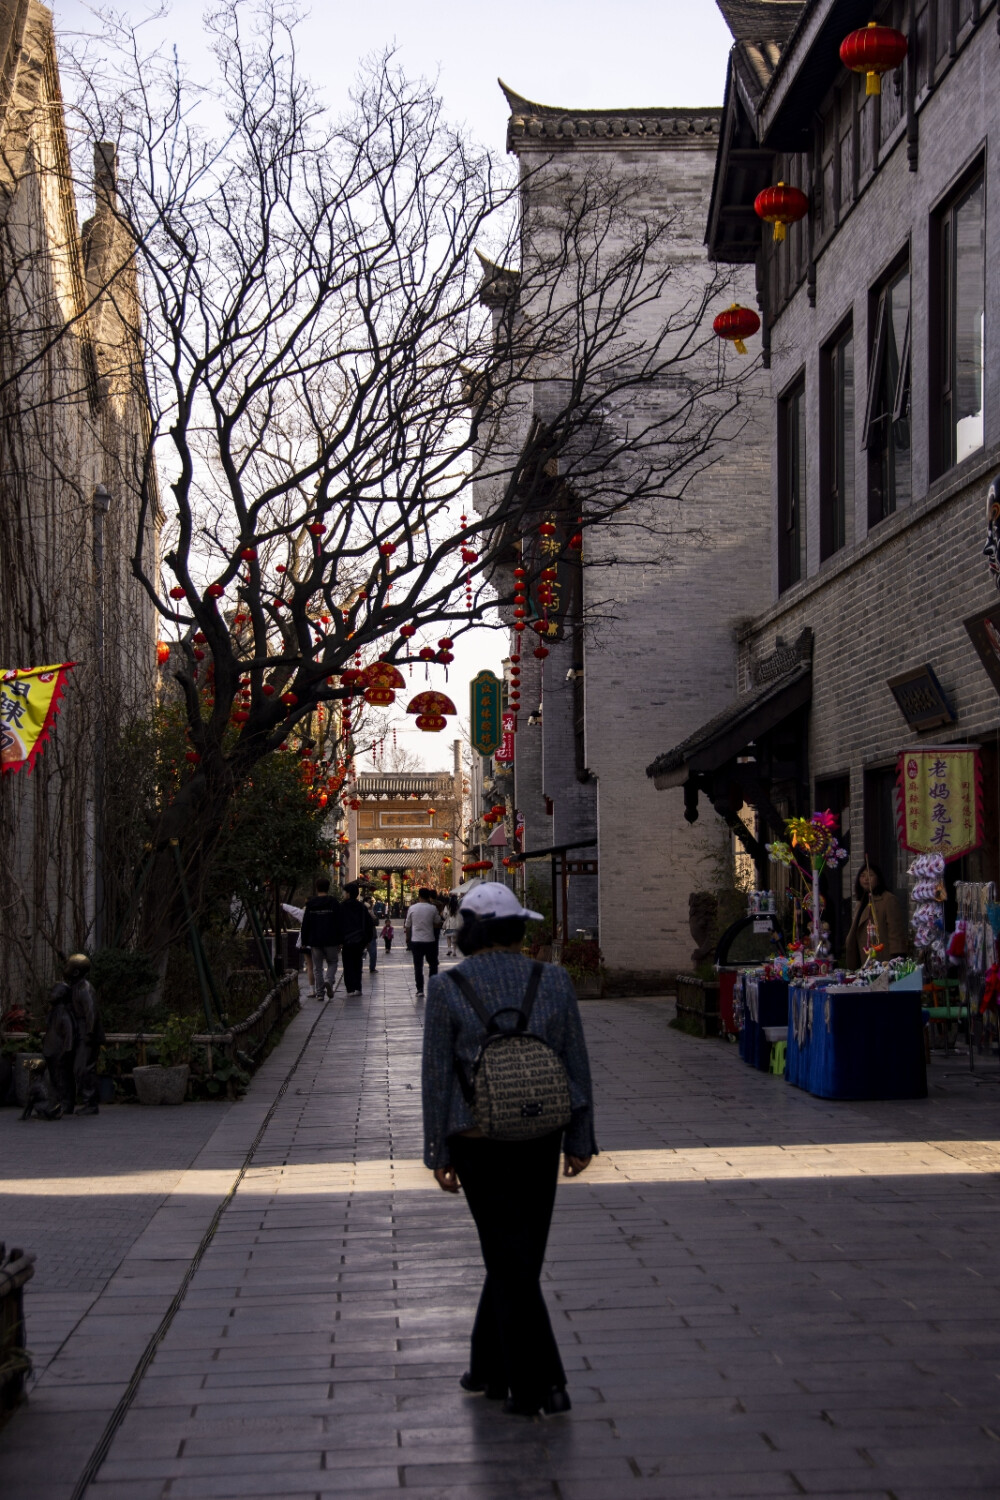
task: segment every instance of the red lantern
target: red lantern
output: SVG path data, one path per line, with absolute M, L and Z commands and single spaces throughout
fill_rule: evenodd
M 170 647 L 168 643 L 161 641 L 157 643 L 156 649 L 157 663 L 162 666 L 169 660 L 170 654 Z
M 439 647 L 443 650 L 447 650 L 451 649 L 454 643 L 452 639 L 447 637 L 442 637 L 438 642 Z
M 583 546 L 583 536 L 581 532 L 577 532 L 570 537 L 568 545 L 571 551 L 580 552 Z
M 264 695 L 271 696 L 275 693 L 275 687 L 269 683 L 264 683 L 261 690 Z
M 290 690 L 281 695 L 281 701 L 289 707 L 293 707 L 297 705 L 299 700 L 296 694 Z
M 256 547 L 248 547 L 241 550 L 240 555 L 241 559 L 248 562 L 256 560 L 258 555 Z
M 717 315 L 713 323 L 714 333 L 721 339 L 732 342 L 737 353 L 744 355 L 748 352 L 744 340 L 754 335 L 760 330 L 760 318 L 754 311 L 734 302 L 730 308 Z
M 276 572 L 283 575 L 286 571 L 286 565 L 282 564 L 276 564 Z
M 185 596 L 185 589 L 178 585 L 176 585 L 169 590 L 170 597 L 176 600 L 183 599 Z
M 307 527 L 309 534 L 317 538 L 321 537 L 324 533 L 326 529 L 325 524 L 318 522 L 314 522 Z
M 382 556 L 387 558 L 392 556 L 396 549 L 396 544 L 391 542 L 385 542 L 379 545 L 379 551 Z
M 539 645 L 534 649 L 533 654 L 536 658 L 542 660 L 547 657 L 549 653 L 549 649 L 543 645 Z
M 539 524 L 538 530 L 540 535 L 544 538 L 550 538 L 554 536 L 556 532 L 556 525 L 550 521 L 545 521 Z
M 241 709 L 233 711 L 231 717 L 234 723 L 241 724 L 245 723 L 249 718 L 249 713 L 244 710 Z
M 454 656 L 452 652 L 445 650 L 443 650 L 437 653 L 436 660 L 441 664 L 448 665 L 454 660 Z
M 512 627 L 514 631 L 519 633 L 524 631 L 526 627 L 523 620 L 517 619 L 519 620 L 515 620 Z
M 405 639 L 411 639 L 417 632 L 417 628 L 411 624 L 400 626 L 400 636 Z
M 199 753 L 194 750 L 188 750 L 185 754 L 185 760 L 192 764 L 199 763 L 201 758 Z
M 766 188 L 759 193 L 754 202 L 754 210 L 761 219 L 773 225 L 773 237 L 776 242 L 786 239 L 786 226 L 802 219 L 808 211 L 810 201 L 800 189 L 780 181 L 777 185 Z
M 870 21 L 868 26 L 852 32 L 842 42 L 839 51 L 841 60 L 850 71 L 866 74 L 866 95 L 879 95 L 881 91 L 880 80 L 882 74 L 900 66 L 908 53 L 907 39 L 903 32 Z
M 427 661 L 434 659 L 435 653 L 434 649 L 430 646 L 426 646 L 420 650 L 419 655 L 420 659 Z
M 211 598 L 216 599 L 223 596 L 225 591 L 223 586 L 218 583 L 213 583 L 206 588 L 206 595 Z
M 464 546 L 461 550 L 461 559 L 464 564 L 470 565 L 478 561 L 478 552 Z
M 493 867 L 491 861 L 487 860 L 464 863 L 461 867 L 463 873 L 491 870 Z

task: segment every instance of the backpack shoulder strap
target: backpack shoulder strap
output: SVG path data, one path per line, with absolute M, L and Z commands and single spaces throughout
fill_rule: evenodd
M 523 1017 L 523 1025 L 519 1025 L 518 1029 L 522 1031 L 527 1029 L 544 970 L 542 963 L 533 961 L 521 1009 Z
M 447 975 L 459 989 L 463 996 L 475 1012 L 483 1027 L 488 1031 L 493 1027 L 493 1019 L 487 1011 L 476 991 L 471 983 L 456 967 L 448 971 Z

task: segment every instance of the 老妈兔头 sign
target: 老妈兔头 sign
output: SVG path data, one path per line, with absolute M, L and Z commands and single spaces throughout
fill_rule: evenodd
M 473 748 L 483 756 L 493 755 L 500 744 L 501 734 L 501 680 L 491 672 L 483 670 L 471 682 L 470 728 Z
M 902 752 L 898 766 L 900 841 L 905 849 L 918 853 L 941 853 L 948 862 L 978 847 L 981 841 L 982 813 L 979 750 L 977 746 L 915 747 Z

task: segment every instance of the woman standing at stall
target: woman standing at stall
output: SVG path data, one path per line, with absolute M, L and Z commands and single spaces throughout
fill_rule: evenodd
M 882 948 L 878 956 L 881 961 L 906 955 L 908 945 L 903 911 L 895 895 L 888 890 L 879 866 L 870 861 L 866 856 L 857 877 L 855 894 L 859 905 L 846 940 L 846 962 L 848 969 L 859 969 L 864 961 L 864 953 L 871 945 L 869 941 L 869 928 L 876 935 L 875 940 Z
M 573 1177 L 585 1170 L 595 1150 L 589 1064 L 574 989 L 567 972 L 559 966 L 535 963 L 521 953 L 527 919 L 541 920 L 500 883 L 487 883 L 470 893 L 460 905 L 457 944 L 466 961 L 430 979 L 427 996 L 423 1059 L 424 1160 L 445 1192 L 464 1192 L 479 1235 L 486 1275 L 472 1334 L 470 1367 L 459 1382 L 465 1391 L 504 1400 L 504 1412 L 517 1415 L 555 1414 L 570 1410 L 566 1379 L 539 1283 L 554 1204 L 561 1148 L 565 1151 L 564 1175 Z M 491 1035 L 490 1047 L 509 1045 L 495 1033 L 526 1032 L 546 1046 L 564 1069 L 562 1104 L 543 1134 L 517 1140 L 481 1129 L 476 1065 L 485 1037 Z M 526 1106 L 522 1113 L 542 1113 L 542 1104 Z

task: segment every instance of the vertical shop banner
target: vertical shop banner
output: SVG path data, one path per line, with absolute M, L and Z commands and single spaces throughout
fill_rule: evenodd
M 60 709 L 66 679 L 74 664 L 70 662 L 31 669 L 0 669 L 0 771 L 4 774 L 26 768 L 30 772 L 48 737 L 54 720 Z
M 470 683 L 470 729 L 473 748 L 482 756 L 487 757 L 494 754 L 500 742 L 501 732 L 501 680 L 491 672 L 483 670 Z
M 495 755 L 495 759 L 498 763 L 513 764 L 515 757 L 515 747 L 516 715 L 509 711 L 502 714 L 502 735 L 500 743 Z
M 978 847 L 982 838 L 982 803 L 979 746 L 953 745 L 941 747 L 921 747 L 902 751 L 898 767 L 898 806 L 900 842 L 906 850 L 917 853 L 940 853 L 948 863 Z

